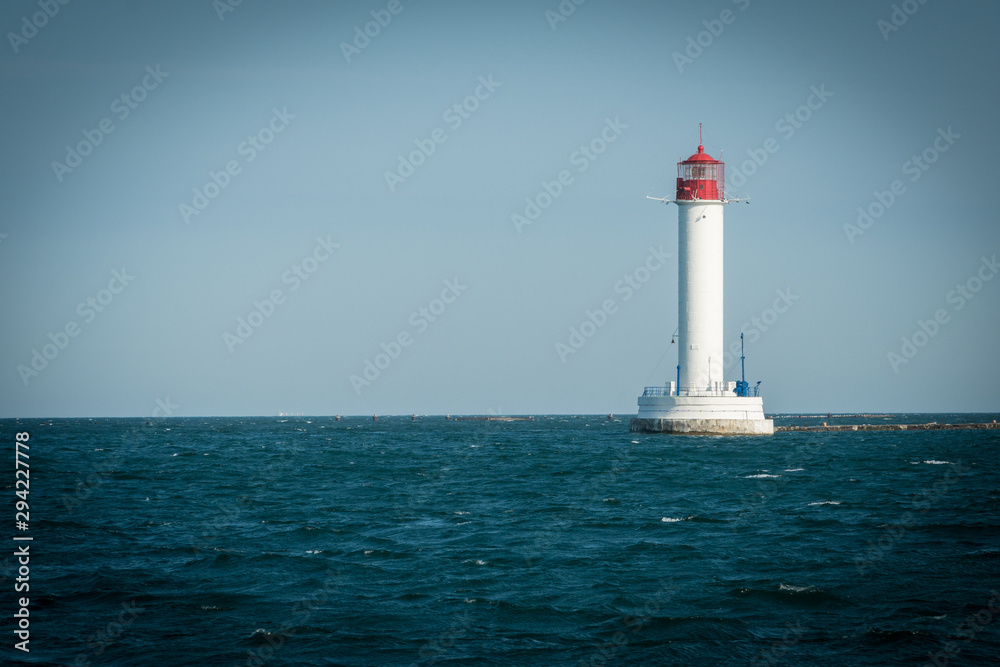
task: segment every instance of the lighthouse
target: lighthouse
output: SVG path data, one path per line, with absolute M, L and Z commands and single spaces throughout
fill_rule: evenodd
M 728 382 L 724 379 L 723 304 L 723 206 L 739 199 L 727 199 L 724 190 L 724 162 L 712 158 L 700 144 L 696 153 L 678 163 L 675 199 L 655 199 L 678 207 L 678 361 L 675 377 L 659 386 L 646 387 L 638 400 L 638 416 L 631 421 L 630 430 L 634 432 L 728 435 L 773 435 L 773 421 L 765 418 L 761 399 L 756 387 L 751 388 L 745 380 Z

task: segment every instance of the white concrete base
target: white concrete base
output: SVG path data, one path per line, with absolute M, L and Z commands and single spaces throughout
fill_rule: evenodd
M 764 417 L 761 397 L 741 397 L 731 396 L 643 396 L 638 398 L 639 410 L 637 417 L 631 420 L 630 432 L 648 432 L 686 434 L 743 435 L 773 435 L 773 421 Z

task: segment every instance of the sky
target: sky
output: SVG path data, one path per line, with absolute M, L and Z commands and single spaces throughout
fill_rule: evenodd
M 671 197 L 678 161 L 697 151 L 700 123 L 706 152 L 726 162 L 728 196 L 750 198 L 725 207 L 725 339 L 732 350 L 745 333 L 747 380 L 761 383 L 765 412 L 999 412 L 1000 232 L 992 189 L 1000 131 L 997 121 L 1000 6 L 988 1 L 674 2 L 589 0 L 282 2 L 220 0 L 69 2 L 15 0 L 0 6 L 3 159 L 0 168 L 0 417 L 633 413 L 643 388 L 673 379 L 677 360 L 677 209 L 646 197 Z M 727 358 L 726 379 L 739 379 L 738 354 Z

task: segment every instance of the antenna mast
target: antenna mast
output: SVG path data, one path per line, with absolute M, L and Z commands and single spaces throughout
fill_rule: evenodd
M 741 331 L 741 380 L 737 382 L 736 393 L 737 396 L 745 397 L 749 396 L 749 391 L 748 384 L 745 379 L 745 364 L 744 341 L 744 336 Z

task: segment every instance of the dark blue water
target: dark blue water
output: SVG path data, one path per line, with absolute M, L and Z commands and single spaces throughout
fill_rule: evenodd
M 30 654 L 13 650 L 14 558 L 3 559 L 4 660 L 67 665 L 560 665 L 744 664 L 757 665 L 996 664 L 1000 638 L 1000 431 L 790 433 L 762 439 L 630 435 L 627 422 L 589 416 L 497 422 L 396 418 L 220 418 L 216 419 L 0 421 L 12 457 L 14 431 L 30 432 L 30 530 L 14 531 L 13 470 L 3 474 L 12 534 L 30 535 Z M 992 421 L 997 415 L 896 415 L 848 422 Z

